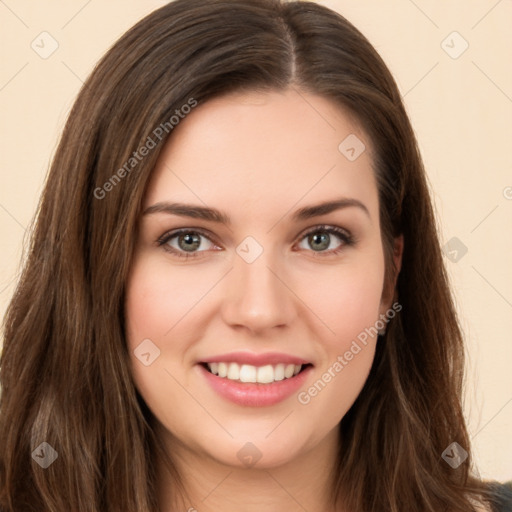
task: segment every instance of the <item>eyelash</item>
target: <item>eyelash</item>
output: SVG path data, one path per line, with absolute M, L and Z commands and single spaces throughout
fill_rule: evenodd
M 300 237 L 299 242 L 306 238 L 308 235 L 319 232 L 324 233 L 333 234 L 339 237 L 343 243 L 336 249 L 332 249 L 329 251 L 310 251 L 317 257 L 324 257 L 324 255 L 335 255 L 341 252 L 345 246 L 354 246 L 356 242 L 354 237 L 345 230 L 335 226 L 322 225 L 311 228 Z M 184 228 L 165 233 L 155 241 L 159 247 L 163 246 L 164 250 L 178 257 L 188 259 L 199 257 L 199 253 L 207 251 L 201 251 L 189 253 L 180 251 L 165 245 L 172 239 L 182 234 L 198 234 L 208 239 L 210 242 L 215 243 L 203 230 L 196 228 Z

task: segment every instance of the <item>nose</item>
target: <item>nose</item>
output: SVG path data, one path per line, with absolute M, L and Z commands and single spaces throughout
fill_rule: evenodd
M 225 291 L 222 308 L 222 315 L 225 322 L 232 327 L 244 328 L 254 334 L 262 334 L 275 328 L 289 326 L 297 314 L 295 304 L 296 297 L 288 284 L 281 265 L 277 264 L 270 251 L 265 251 L 255 260 L 250 264 L 236 254 L 232 271 L 226 276 Z

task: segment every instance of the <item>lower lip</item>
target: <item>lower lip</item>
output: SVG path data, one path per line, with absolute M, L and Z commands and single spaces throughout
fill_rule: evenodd
M 290 378 L 268 384 L 252 383 L 243 383 L 214 375 L 201 365 L 197 365 L 210 385 L 218 394 L 234 403 L 244 406 L 257 407 L 271 406 L 280 402 L 289 397 L 301 387 L 308 376 L 313 367 L 309 366 L 295 376 Z

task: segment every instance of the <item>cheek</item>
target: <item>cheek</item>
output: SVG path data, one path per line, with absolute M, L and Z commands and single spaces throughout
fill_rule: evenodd
M 346 344 L 342 343 L 331 355 L 328 362 L 320 368 L 315 378 L 297 394 L 298 407 L 305 422 L 316 426 L 319 436 L 337 425 L 343 418 L 355 402 L 364 386 L 371 368 L 375 353 L 375 340 L 360 343 L 357 339 Z
M 179 343 L 179 338 L 171 335 L 189 322 L 189 316 L 193 310 L 208 293 L 215 281 L 214 276 L 210 279 L 208 275 L 203 275 L 200 280 L 192 267 L 183 267 L 173 270 L 168 263 L 149 258 L 141 259 L 134 262 L 127 285 L 125 310 L 126 314 L 128 335 L 131 341 L 136 342 L 140 337 L 162 340 L 172 336 Z
M 382 258 L 372 257 L 363 259 L 356 263 L 338 266 L 318 274 L 304 272 L 298 281 L 300 296 L 305 298 L 309 308 L 318 318 L 325 328 L 321 329 L 323 342 L 328 350 L 344 350 L 359 334 L 375 324 L 379 317 L 384 275 L 384 266 Z M 379 254 L 378 247 L 374 253 Z
M 188 386 L 187 375 L 183 373 L 183 357 L 189 343 L 186 333 L 190 318 L 187 314 L 207 291 L 208 287 L 200 283 L 186 272 L 170 272 L 169 265 L 165 266 L 151 258 L 141 257 L 134 260 L 127 283 L 125 309 L 127 341 L 131 362 L 131 369 L 135 384 L 140 394 L 158 421 L 176 432 L 184 432 L 193 427 L 186 414 L 180 414 L 180 407 L 175 404 L 189 404 L 190 400 L 183 388 Z M 144 350 L 139 349 L 144 345 Z
M 339 283 L 342 288 L 334 292 L 330 289 L 322 296 L 318 296 L 317 308 L 324 313 L 323 320 L 329 327 L 322 339 L 323 357 L 315 376 L 296 396 L 306 422 L 314 422 L 321 418 L 322 425 L 318 427 L 320 435 L 339 423 L 358 397 L 368 377 L 374 358 L 377 339 L 377 331 L 375 327 L 378 317 L 380 298 L 380 279 L 373 280 L 366 274 L 365 279 L 361 279 L 356 275 L 352 275 L 352 280 L 346 279 Z
M 375 350 L 384 273 L 383 258 L 372 257 L 357 264 L 335 269 L 331 272 L 315 278 L 303 279 L 302 293 L 308 297 L 308 305 L 312 311 L 317 312 L 323 327 L 319 332 L 323 333 L 319 340 L 323 349 L 323 357 L 318 369 L 317 378 L 301 391 L 297 397 L 298 401 L 313 418 L 322 417 L 326 424 L 334 425 L 339 422 L 357 398 L 365 383 L 373 362 Z M 374 254 L 379 255 L 378 246 Z
M 132 364 L 133 374 L 138 387 L 145 399 L 151 400 L 151 395 L 160 389 L 168 388 L 163 383 L 170 377 L 164 373 L 166 369 L 173 371 L 172 364 L 179 363 L 183 349 L 179 334 L 179 330 L 186 321 L 187 303 L 191 301 L 191 292 L 179 278 L 179 274 L 173 279 L 168 276 L 169 270 L 164 268 L 156 262 L 141 257 L 134 262 L 127 282 L 125 308 L 127 342 Z

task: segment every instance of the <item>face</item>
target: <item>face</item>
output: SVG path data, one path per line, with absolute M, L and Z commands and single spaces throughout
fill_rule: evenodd
M 235 467 L 257 462 L 259 467 L 274 467 L 292 460 L 335 437 L 338 424 L 356 399 L 367 378 L 375 354 L 376 332 L 391 304 L 383 300 L 384 258 L 379 221 L 378 194 L 372 164 L 370 140 L 349 115 L 334 103 L 314 95 L 289 90 L 285 92 L 235 94 L 212 100 L 196 108 L 175 128 L 152 175 L 146 195 L 126 296 L 127 334 L 134 378 L 139 392 L 155 416 L 164 433 L 195 455 Z

